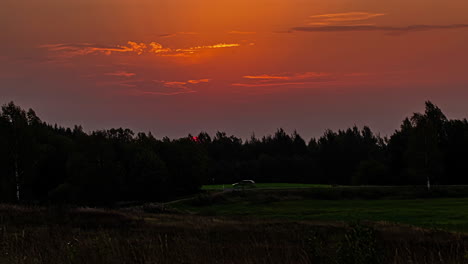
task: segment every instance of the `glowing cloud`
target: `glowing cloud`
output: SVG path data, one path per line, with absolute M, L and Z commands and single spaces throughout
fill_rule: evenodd
M 197 80 L 179 81 L 155 81 L 164 83 L 164 86 L 169 87 L 180 87 L 187 88 L 186 85 L 191 84 L 195 84 L 206 83 L 210 82 L 210 79 L 197 79 Z
M 302 85 L 320 82 L 329 81 L 329 78 L 323 78 L 331 75 L 330 73 L 314 72 L 305 72 L 303 73 L 281 74 L 271 74 L 251 75 L 243 76 L 242 78 L 250 80 L 252 82 L 242 83 L 233 83 L 232 86 L 249 87 L 262 87 L 285 86 L 291 86 Z
M 211 80 L 209 79 L 201 79 L 197 80 L 188 80 L 187 83 L 193 84 L 206 83 L 207 83 Z
M 124 77 L 128 77 L 126 78 L 136 76 L 136 74 L 135 73 L 131 73 L 124 71 L 120 71 L 116 72 L 106 73 L 105 75 L 111 76 Z
M 128 43 L 129 47 L 122 46 L 124 47 L 121 48 L 127 48 L 134 52 L 135 52 L 139 55 L 141 55 L 147 48 L 146 44 L 142 43 L 138 43 L 130 41 Z
M 161 44 L 154 42 L 152 42 L 149 44 L 150 48 L 149 53 L 157 53 L 155 54 L 162 53 L 166 53 L 171 51 L 172 50 L 168 48 L 164 48 Z
M 340 32 L 363 31 L 381 31 L 393 33 L 401 33 L 416 32 L 421 31 L 458 29 L 468 28 L 468 24 L 455 24 L 451 25 L 413 25 L 401 27 L 385 26 L 360 25 L 350 26 L 324 26 L 302 27 L 298 27 L 292 28 L 293 31 L 310 32 Z
M 125 45 L 110 46 L 86 43 L 76 44 L 48 44 L 39 46 L 39 48 L 47 49 L 49 52 L 53 52 L 57 57 L 64 58 L 69 58 L 94 54 L 100 54 L 111 55 L 114 53 L 135 53 L 139 55 L 146 54 L 154 54 L 162 56 L 188 56 L 204 49 L 214 49 L 227 48 L 240 47 L 240 44 L 221 43 L 212 45 L 199 46 L 184 48 L 166 48 L 161 44 L 156 42 L 152 42 L 148 44 L 130 41 Z
M 210 49 L 227 48 L 238 47 L 241 45 L 239 44 L 235 44 L 219 43 L 219 44 L 204 46 L 200 46 L 192 47 L 185 49 L 177 49 L 174 51 L 179 52 L 193 52 L 196 50 L 206 49 Z
M 312 25 L 327 25 L 341 23 L 339 24 L 345 23 L 368 20 L 377 17 L 383 16 L 386 14 L 380 13 L 357 12 L 349 12 L 347 13 L 341 13 L 325 14 L 309 16 L 310 22 L 307 24 Z
M 210 82 L 211 79 L 195 79 L 197 80 L 177 81 L 169 81 L 153 80 L 152 83 L 162 84 L 163 87 L 159 86 L 159 87 L 152 88 L 149 90 L 144 90 L 132 89 L 129 93 L 133 95 L 156 95 L 169 96 L 185 94 L 198 92 L 193 88 L 197 85 Z M 156 91 L 152 89 L 157 89 Z M 169 91 L 166 90 L 169 89 Z
M 253 75 L 243 76 L 243 78 L 247 79 L 268 80 L 299 80 L 313 78 L 328 76 L 331 75 L 327 73 L 313 72 L 306 72 L 304 73 L 299 73 L 288 75 L 270 75 L 266 74 L 258 75 Z
M 232 84 L 232 86 L 249 87 L 263 87 L 280 86 L 299 85 L 302 85 L 310 83 L 311 82 L 281 82 L 279 83 L 236 83 Z
M 43 48 L 48 50 L 50 52 L 55 52 L 60 54 L 60 57 L 69 57 L 67 58 L 78 56 L 82 56 L 92 54 L 99 54 L 99 53 L 103 54 L 110 55 L 114 52 L 124 53 L 127 52 L 131 52 L 134 50 L 130 47 L 122 46 L 110 46 L 94 44 L 84 43 L 79 44 L 48 44 L 39 46 L 39 48 Z
M 179 86 L 187 84 L 186 82 L 170 81 L 166 81 L 168 82 L 164 82 L 164 85 L 170 87 L 175 86 L 179 87 Z
M 248 76 L 243 76 L 243 78 L 249 79 L 253 79 L 270 80 L 287 80 L 291 77 L 283 76 L 277 76 L 269 75 L 263 74 L 265 75 Z
M 278 31 L 278 33 L 291 33 L 295 31 L 304 32 L 341 32 L 364 31 L 380 31 L 389 32 L 389 34 L 396 35 L 409 32 L 437 30 L 443 30 L 468 28 L 468 24 L 431 25 L 419 25 L 397 26 L 381 26 L 371 23 L 366 23 L 366 20 L 386 15 L 382 13 L 354 12 L 349 12 L 347 13 L 341 13 L 325 14 L 309 16 L 308 26 L 304 26 L 294 27 L 287 31 Z

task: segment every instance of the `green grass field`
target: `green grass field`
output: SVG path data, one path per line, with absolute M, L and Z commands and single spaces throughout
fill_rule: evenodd
M 284 189 L 305 188 L 325 188 L 332 187 L 329 185 L 307 184 L 293 183 L 256 183 L 254 188 L 261 189 Z M 232 184 L 227 184 L 223 185 L 206 185 L 202 186 L 202 190 L 222 190 L 228 188 L 232 188 Z
M 204 215 L 231 216 L 240 216 L 267 219 L 278 219 L 298 221 L 304 220 L 323 221 L 343 221 L 347 222 L 367 220 L 372 221 L 381 221 L 408 224 L 427 228 L 440 229 L 455 231 L 468 232 L 468 198 L 451 198 L 388 200 L 331 200 L 295 199 L 289 200 L 263 199 L 259 200 L 239 197 L 235 197 L 209 205 L 201 206 L 195 206 L 188 202 L 175 205 L 177 208 Z

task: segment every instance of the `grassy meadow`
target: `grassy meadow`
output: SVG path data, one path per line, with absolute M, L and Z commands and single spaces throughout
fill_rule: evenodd
M 278 219 L 298 221 L 334 221 L 344 222 L 367 221 L 379 221 L 406 224 L 427 228 L 438 229 L 459 232 L 468 232 L 468 187 L 460 186 L 435 187 L 430 193 L 423 187 L 342 187 L 326 188 L 326 186 L 313 186 L 308 189 L 286 190 L 253 190 L 226 192 L 209 192 L 190 200 L 172 205 L 187 212 L 204 215 L 236 217 L 240 216 L 267 219 Z
M 253 187 L 253 188 L 258 189 L 285 189 L 306 188 L 328 188 L 332 186 L 330 185 L 309 184 L 293 183 L 256 183 Z M 212 190 L 216 190 L 214 191 L 229 189 L 234 187 L 230 184 L 226 184 L 222 185 L 223 184 L 219 185 L 206 185 L 202 186 L 202 190 L 210 191 Z
M 0 205 L 0 264 L 51 264 L 106 263 L 125 264 L 174 263 L 300 263 L 356 264 L 361 263 L 468 263 L 468 201 L 466 187 L 447 187 L 435 188 L 429 193 L 421 187 L 332 187 L 312 185 L 308 187 L 288 184 L 268 184 L 263 188 L 256 188 L 243 191 L 221 191 L 213 189 L 190 198 L 167 204 L 136 204 L 111 208 L 87 208 L 64 206 Z M 271 186 L 287 186 L 282 188 Z
M 439 199 L 393 200 L 301 200 L 277 201 L 273 200 L 267 201 L 231 201 L 204 206 L 179 205 L 179 208 L 203 215 L 232 216 L 247 216 L 265 219 L 282 219 L 300 221 L 304 220 L 321 221 L 341 221 L 348 222 L 364 220 L 409 224 L 422 227 L 468 232 L 468 198 L 444 198 Z

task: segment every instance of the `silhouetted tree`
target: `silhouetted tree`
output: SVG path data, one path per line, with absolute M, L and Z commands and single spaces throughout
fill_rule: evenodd
M 206 132 L 178 139 L 157 139 L 150 133 L 135 133 L 129 129 L 121 128 L 97 131 L 86 133 L 81 126 L 66 128 L 45 123 L 31 109 L 26 111 L 11 102 L 2 106 L 0 114 L 0 201 L 49 201 L 91 204 L 110 204 L 120 200 L 134 201 L 162 201 L 197 192 L 202 184 L 228 184 L 244 179 L 252 179 L 258 182 L 288 182 L 323 183 L 349 185 L 378 185 L 467 184 L 468 136 L 468 120 L 448 120 L 439 108 L 430 102 L 426 102 L 424 113 L 416 113 L 402 121 L 402 125 L 387 139 L 374 134 L 369 127 L 355 127 L 336 131 L 326 130 L 322 137 L 309 139 L 308 144 L 295 130 L 291 135 L 279 128 L 274 134 L 258 138 L 254 135 L 246 141 L 219 131 L 212 137 Z

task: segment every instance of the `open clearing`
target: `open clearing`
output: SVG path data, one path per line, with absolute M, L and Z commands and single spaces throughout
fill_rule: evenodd
M 437 197 L 421 198 L 417 195 L 409 200 L 407 193 L 399 192 L 404 194 L 403 198 L 397 199 L 393 197 L 395 190 L 391 190 L 386 193 L 375 193 L 376 190 L 366 190 L 378 199 L 362 199 L 367 196 L 358 189 L 347 188 L 337 189 L 323 189 L 318 188 L 309 190 L 283 191 L 250 190 L 245 192 L 237 192 L 209 193 L 184 202 L 174 204 L 174 208 L 201 215 L 239 217 L 250 217 L 264 219 L 330 221 L 343 221 L 347 222 L 364 221 L 379 221 L 408 224 L 428 228 L 462 232 L 468 232 L 468 197 L 457 197 L 443 198 Z M 455 194 L 459 196 L 462 191 L 460 188 Z M 384 188 L 378 188 L 378 191 L 388 191 Z M 321 199 L 317 199 L 313 195 L 320 195 Z M 382 195 L 390 195 L 390 197 L 379 197 Z M 450 187 L 450 192 L 454 191 Z

